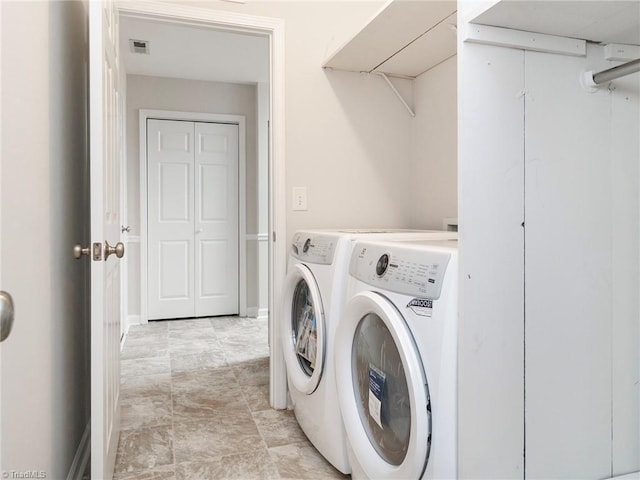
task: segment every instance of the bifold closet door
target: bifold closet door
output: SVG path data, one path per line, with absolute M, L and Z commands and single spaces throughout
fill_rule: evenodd
M 233 314 L 238 313 L 238 126 L 234 125 L 149 119 L 147 123 L 148 215 L 148 293 L 149 319 L 181 318 Z
M 237 314 L 239 310 L 238 285 L 239 280 L 238 223 L 238 157 L 239 153 L 238 124 L 195 123 L 195 130 L 195 288 L 195 315 L 200 316 Z

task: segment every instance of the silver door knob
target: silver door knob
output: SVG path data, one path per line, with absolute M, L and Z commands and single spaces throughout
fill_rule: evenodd
M 14 305 L 13 300 L 10 294 L 4 291 L 0 291 L 0 342 L 4 341 L 9 335 L 13 326 L 14 316 Z
M 123 243 L 119 242 L 114 246 L 109 245 L 108 241 L 105 240 L 105 244 L 104 259 L 106 261 L 110 255 L 115 254 L 117 258 L 123 258 L 125 251 L 125 247 Z
M 90 247 L 84 248 L 79 244 L 75 244 L 73 251 L 74 258 L 79 259 L 84 255 L 89 256 L 90 254 Z

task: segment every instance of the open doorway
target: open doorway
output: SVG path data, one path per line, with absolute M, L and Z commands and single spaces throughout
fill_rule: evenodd
M 277 21 L 250 19 L 216 12 L 165 5 L 123 5 L 120 12 L 120 58 L 127 75 L 125 98 L 127 117 L 126 124 L 127 168 L 123 168 L 124 196 L 123 239 L 127 244 L 126 280 L 123 286 L 123 319 L 129 324 L 144 324 L 149 320 L 148 297 L 144 276 L 149 272 L 146 215 L 148 211 L 144 193 L 146 160 L 140 154 L 146 133 L 142 130 L 140 119 L 142 109 L 196 115 L 233 115 L 244 118 L 247 136 L 243 147 L 246 151 L 245 177 L 238 199 L 240 205 L 238 247 L 240 252 L 238 316 L 209 319 L 205 313 L 205 323 L 225 325 L 230 322 L 265 332 L 255 350 L 268 356 L 269 402 L 275 408 L 286 408 L 286 387 L 277 328 L 273 324 L 278 306 L 275 301 L 284 275 L 284 250 L 273 244 L 277 232 L 284 231 L 283 217 L 276 214 L 284 205 L 277 193 L 283 181 L 282 131 L 270 126 L 281 120 L 282 110 L 273 101 L 281 90 L 282 68 L 278 55 L 281 50 L 281 27 Z M 201 352 L 193 351 L 192 365 L 195 369 L 203 359 Z M 201 320 L 189 320 L 182 324 L 196 328 L 204 326 Z M 252 349 L 245 345 L 245 352 L 236 352 L 238 359 Z M 188 340 L 189 333 L 179 335 Z
M 148 319 L 186 318 L 232 314 L 255 317 L 267 315 L 268 271 L 267 251 L 259 246 L 268 240 L 268 180 L 269 42 L 267 37 L 214 30 L 200 26 L 176 24 L 123 16 L 120 22 L 120 52 L 127 75 L 127 148 L 125 234 L 129 244 L 128 286 L 123 292 L 128 304 L 125 314 L 129 323 L 146 323 Z M 235 172 L 217 150 L 235 144 L 213 132 L 194 132 L 191 122 L 212 127 L 236 124 L 242 137 L 235 151 Z M 148 122 L 171 121 L 163 128 L 147 135 Z M 228 299 L 226 308 L 215 307 L 223 296 Z

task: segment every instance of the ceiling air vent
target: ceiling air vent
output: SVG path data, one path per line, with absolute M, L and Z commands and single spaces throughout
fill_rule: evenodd
M 130 49 L 132 53 L 145 54 L 149 54 L 149 41 L 143 40 L 130 39 L 129 41 L 130 45 Z

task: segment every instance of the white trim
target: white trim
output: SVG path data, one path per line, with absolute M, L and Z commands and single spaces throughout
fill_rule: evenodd
M 261 320 L 265 320 L 269 318 L 269 309 L 267 308 L 259 308 L 258 310 L 257 319 Z
M 80 441 L 75 455 L 67 476 L 67 480 L 82 480 L 86 469 L 89 463 L 91 450 L 90 445 L 90 421 L 86 426 Z
M 141 18 L 150 18 L 171 23 L 189 24 L 216 28 L 222 30 L 270 35 L 283 35 L 284 22 L 278 18 L 263 17 L 251 15 L 176 4 L 160 4 L 147 0 L 121 0 L 116 3 L 120 13 L 129 16 Z
M 281 307 L 280 300 L 282 296 L 286 271 L 287 248 L 286 233 L 285 164 L 285 59 L 284 24 L 282 20 L 270 27 L 271 53 L 270 101 L 269 156 L 269 276 L 269 309 L 270 380 L 270 403 L 273 408 L 286 409 L 289 403 L 287 387 L 286 367 L 280 335 Z
M 2 142 L 2 135 L 0 135 L 0 290 L 3 286 L 2 281 L 2 247 L 1 249 L 2 241 L 2 206 L 3 202 L 2 193 L 2 159 L 3 155 Z M 2 76 L 0 73 L 0 112 L 2 112 Z M 2 392 L 1 381 L 0 384 L 0 422 L 2 418 Z M 3 5 L 0 1 L 0 25 L 2 25 L 2 17 Z M 0 455 L 0 472 L 4 470 L 2 460 L 2 455 Z M 0 113 L 0 132 L 2 132 L 2 116 Z M 0 452 L 2 452 L 2 435 L 0 435 Z M 0 35 L 0 53 L 2 50 L 2 35 Z M 2 363 L 1 361 L 2 355 L 0 354 L 0 375 L 2 371 Z
M 120 183 L 119 187 L 120 199 L 120 228 L 128 224 L 128 217 L 127 172 L 126 139 L 126 93 L 123 94 L 124 89 L 121 87 L 117 94 L 118 102 L 118 146 L 120 150 L 118 153 L 120 173 Z M 129 256 L 126 249 L 128 232 L 121 231 L 119 240 L 125 244 L 125 254 L 120 265 L 120 318 L 125 319 L 128 311 L 129 297 Z M 126 326 L 121 323 L 120 337 L 123 338 L 126 331 Z M 119 81 L 121 85 L 126 82 L 122 77 Z
M 133 325 L 140 325 L 141 323 L 141 319 L 140 315 L 126 315 L 124 323 L 125 321 L 124 334 L 121 340 L 121 350 L 124 344 L 130 328 Z
M 255 318 L 259 320 L 264 320 L 268 319 L 268 308 L 251 307 L 247 307 L 247 317 Z
M 463 41 L 473 43 L 525 50 L 558 54 L 573 56 L 586 56 L 586 41 L 556 36 L 497 27 L 475 24 L 468 24 L 467 36 Z
M 120 351 L 121 353 L 128 337 L 128 333 L 131 326 L 135 325 L 139 325 L 141 324 L 139 315 L 128 315 L 125 319 L 125 325 L 124 334 L 120 340 Z
M 246 234 L 245 238 L 246 238 L 247 241 L 253 241 L 264 242 L 268 241 L 268 233 L 261 233 L 259 234 Z
M 287 390 L 286 369 L 282 352 L 279 323 L 281 306 L 279 301 L 284 281 L 286 266 L 286 214 L 285 183 L 285 64 L 284 21 L 280 19 L 254 16 L 174 4 L 129 0 L 117 4 L 121 13 L 144 18 L 154 18 L 172 22 L 188 22 L 223 30 L 240 31 L 268 36 L 270 41 L 270 70 L 269 93 L 270 116 L 269 143 L 269 271 L 269 303 L 270 307 L 269 328 L 269 342 L 271 350 L 270 363 L 270 403 L 273 408 L 283 409 L 287 407 Z
M 127 239 L 127 243 L 141 243 L 141 237 L 138 235 L 129 235 Z
M 140 267 L 140 290 L 141 310 L 140 315 L 142 323 L 148 323 L 148 239 L 147 170 L 147 120 L 151 118 L 165 120 L 184 120 L 198 122 L 213 122 L 239 125 L 238 197 L 239 261 L 238 267 L 239 271 L 238 285 L 239 301 L 239 316 L 246 316 L 247 303 L 246 274 L 246 241 L 241 240 L 246 237 L 246 118 L 242 115 L 236 115 L 159 110 L 139 109 L 139 136 L 140 154 L 139 158 L 140 178 L 140 219 L 141 223 L 140 238 L 140 254 L 141 258 Z
M 640 57 L 640 46 L 635 45 L 613 44 L 609 44 L 604 47 L 604 60 L 621 61 L 629 61 L 634 60 Z

